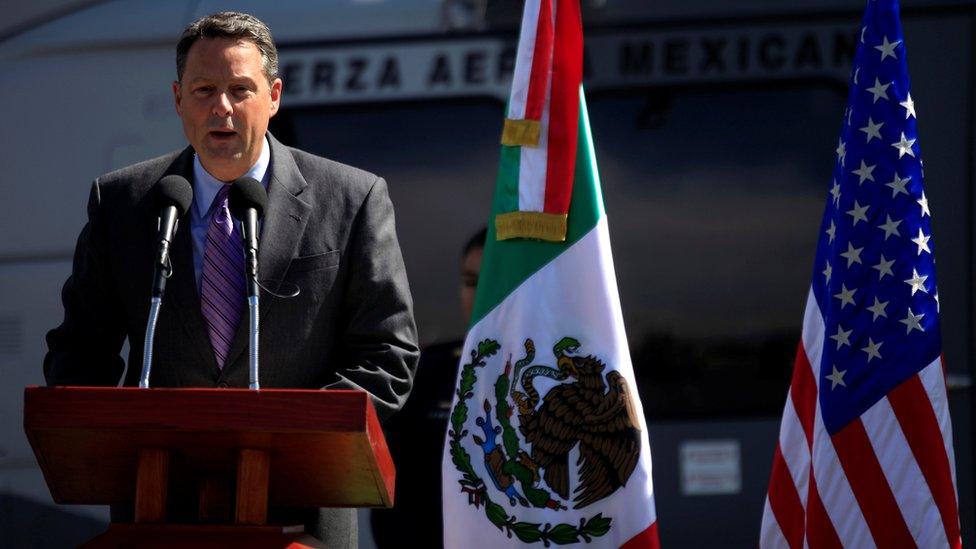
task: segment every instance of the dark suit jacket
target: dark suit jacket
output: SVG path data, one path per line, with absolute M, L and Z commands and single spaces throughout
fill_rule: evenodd
M 393 210 L 383 178 L 282 145 L 269 134 L 271 153 L 268 207 L 262 223 L 258 260 L 260 278 L 273 287 L 278 280 L 300 286 L 300 294 L 290 300 L 262 294 L 259 358 L 261 388 L 354 388 L 368 391 L 382 419 L 400 408 L 410 390 L 419 350 L 410 294 L 395 231 Z M 44 371 L 48 385 L 118 385 L 125 365 L 119 354 L 126 337 L 131 345 L 124 385 L 138 386 L 151 286 L 158 212 L 149 189 L 166 174 L 179 174 L 192 181 L 192 148 L 187 149 L 106 174 L 94 181 L 88 207 L 88 221 L 77 242 L 72 273 L 63 288 L 64 322 L 48 334 Z M 248 387 L 247 320 L 242 318 L 224 370 L 218 370 L 207 333 L 195 280 L 188 220 L 180 226 L 172 249 L 173 277 L 169 280 L 158 322 L 150 387 Z

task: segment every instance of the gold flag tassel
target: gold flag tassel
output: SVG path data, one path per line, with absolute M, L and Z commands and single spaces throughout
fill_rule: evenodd
M 501 140 L 501 144 L 507 146 L 522 146 L 537 147 L 539 142 L 541 130 L 541 122 L 537 120 L 527 119 L 511 119 L 505 118 Z
M 505 240 L 517 238 L 527 238 L 555 242 L 565 242 L 567 232 L 567 214 L 556 214 L 541 212 L 534 212 L 519 211 L 495 215 L 496 240 Z

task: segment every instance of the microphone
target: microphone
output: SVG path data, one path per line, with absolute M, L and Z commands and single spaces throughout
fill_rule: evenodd
M 231 214 L 241 222 L 245 255 L 245 270 L 247 279 L 249 316 L 249 389 L 259 390 L 258 371 L 259 298 L 258 265 L 257 259 L 258 249 L 258 219 L 263 216 L 267 203 L 267 192 L 259 182 L 252 178 L 244 177 L 235 181 L 229 191 L 228 204 Z
M 154 281 L 152 289 L 152 296 L 161 298 L 165 290 L 165 284 L 172 270 L 169 258 L 170 247 L 177 228 L 178 218 L 185 214 L 191 203 L 193 193 L 191 185 L 184 177 L 177 175 L 167 175 L 155 185 L 155 202 L 160 210 L 158 234 L 157 239 L 158 245 L 155 263 Z
M 149 312 L 144 343 L 143 362 L 139 388 L 148 388 L 151 368 L 155 330 L 167 279 L 172 275 L 172 268 L 169 255 L 171 244 L 177 228 L 178 220 L 187 210 L 192 201 L 192 187 L 184 177 L 177 175 L 167 175 L 155 185 L 153 199 L 159 210 L 157 239 L 158 245 L 154 265 L 154 272 Z
M 242 223 L 245 257 L 245 268 L 248 281 L 248 297 L 259 296 L 257 257 L 258 247 L 258 230 L 257 225 L 258 219 L 262 217 L 267 204 L 267 193 L 263 186 L 255 179 L 248 177 L 243 177 L 233 183 L 228 196 L 228 203 L 231 214 Z

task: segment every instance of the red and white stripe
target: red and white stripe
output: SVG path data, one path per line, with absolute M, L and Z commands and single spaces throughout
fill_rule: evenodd
M 519 211 L 564 214 L 568 212 L 574 174 L 579 116 L 579 91 L 582 78 L 582 26 L 579 0 L 526 0 L 510 97 L 508 118 L 514 120 L 533 120 L 541 123 L 538 146 L 522 146 L 520 153 L 519 180 Z
M 762 523 L 760 546 L 765 548 L 876 547 L 961 547 L 951 430 L 942 362 L 939 358 L 900 385 L 845 428 L 832 436 L 826 432 L 819 409 L 820 367 L 826 328 L 812 290 L 807 302 L 802 339 L 796 358 L 790 392 L 784 411 Z

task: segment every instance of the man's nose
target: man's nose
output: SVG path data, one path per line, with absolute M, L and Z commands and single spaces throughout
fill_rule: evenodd
M 225 117 L 231 115 L 233 112 L 233 107 L 227 93 L 221 92 L 216 95 L 213 105 L 213 114 L 220 117 Z

